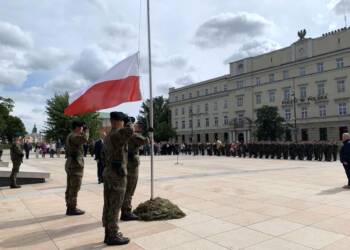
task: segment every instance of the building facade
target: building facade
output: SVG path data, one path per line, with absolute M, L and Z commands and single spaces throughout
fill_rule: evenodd
M 305 38 L 305 31 L 298 32 L 299 40 L 288 47 L 265 54 L 240 60 L 230 63 L 230 69 L 229 74 L 216 78 L 179 88 L 169 88 L 172 127 L 177 131 L 177 142 L 213 142 L 216 138 L 226 142 L 255 140 L 254 134 L 256 115 L 256 111 L 264 105 L 277 107 L 280 114 L 285 120 L 287 131 L 287 140 L 296 135 L 298 140 L 339 140 L 342 133 L 348 130 L 350 123 L 350 28 L 345 28 L 325 34 L 317 38 Z M 296 121 L 296 130 L 294 125 Z

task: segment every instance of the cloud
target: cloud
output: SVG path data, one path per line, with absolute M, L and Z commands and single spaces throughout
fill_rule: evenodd
M 347 14 L 350 10 L 350 0 L 332 0 L 330 1 L 329 2 L 328 7 L 334 11 L 336 15 L 342 15 Z
M 184 75 L 175 80 L 175 83 L 178 85 L 182 86 L 190 84 L 195 82 L 194 78 L 191 75 L 187 74 L 185 75 Z
M 31 50 L 23 55 L 23 59 L 18 65 L 19 67 L 30 70 L 34 71 L 37 70 L 49 70 L 57 68 L 60 64 L 68 60 L 69 59 L 69 55 L 65 53 L 61 50 L 57 48 L 53 47 L 49 47 L 47 48 Z
M 103 73 L 107 71 L 108 67 L 105 57 L 102 51 L 100 51 L 97 49 L 86 49 L 81 52 L 79 57 L 76 59 L 71 67 L 71 70 L 80 75 L 91 82 L 96 81 Z
M 267 53 L 280 48 L 281 46 L 277 42 L 270 40 L 264 40 L 262 41 L 254 40 L 252 41 L 244 44 L 236 50 L 238 51 L 234 53 L 229 57 L 224 60 L 224 64 L 228 64 L 228 63 L 242 59 L 247 57 L 251 57 Z
M 257 14 L 244 12 L 240 12 L 236 14 L 232 13 L 223 13 L 212 17 L 199 26 L 196 32 L 193 43 L 200 48 L 205 49 L 215 48 L 225 46 L 238 41 L 243 38 L 252 37 L 257 37 L 265 33 L 266 28 L 272 24 L 272 23 L 263 17 Z
M 183 57 L 185 56 L 177 55 L 173 55 L 171 56 L 162 58 L 156 57 L 153 61 L 153 65 L 156 67 L 161 67 L 159 68 L 165 67 L 169 67 L 179 69 L 183 69 L 187 66 L 188 62 L 187 58 Z
M 17 26 L 7 22 L 0 21 L 0 45 L 5 46 L 16 48 L 28 48 L 32 46 L 32 39 L 30 35 L 22 30 L 21 28 Z
M 34 108 L 30 111 L 33 113 L 37 113 L 35 114 L 40 113 L 38 114 L 43 113 L 46 112 L 41 108 Z
M 169 83 L 165 83 L 161 84 L 158 84 L 157 87 L 157 93 L 155 94 L 160 95 L 165 95 L 169 93 L 169 88 L 173 87 L 173 84 Z
M 72 72 L 66 72 L 65 74 L 61 75 L 60 75 L 44 84 L 44 89 L 49 92 L 52 93 L 62 93 L 66 92 L 71 93 L 82 88 L 88 84 L 88 82 Z
M 6 86 L 21 86 L 26 79 L 27 79 L 28 73 L 27 71 L 20 69 L 15 68 L 10 66 L 8 67 L 4 66 L 6 65 L 1 65 L 0 68 L 0 87 L 1 85 Z

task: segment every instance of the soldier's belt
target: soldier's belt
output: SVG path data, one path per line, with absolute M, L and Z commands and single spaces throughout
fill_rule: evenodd
M 122 177 L 126 176 L 126 173 L 123 167 L 122 166 L 122 161 L 118 160 L 112 160 L 111 163 L 111 168 L 116 172 L 118 176 Z

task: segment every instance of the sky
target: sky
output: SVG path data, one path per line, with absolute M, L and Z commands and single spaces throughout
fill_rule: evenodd
M 21 118 L 30 133 L 35 123 L 40 131 L 45 128 L 46 115 L 45 111 L 46 101 L 57 93 L 74 92 L 95 81 L 106 71 L 121 60 L 139 50 L 141 55 L 141 89 L 144 100 L 149 97 L 147 57 L 147 29 L 146 0 L 0 0 L 0 96 L 12 98 L 15 102 L 13 114 Z M 308 37 L 317 37 L 329 31 L 345 26 L 344 15 L 350 14 L 350 0 L 181 0 L 151 0 L 152 67 L 154 96 L 162 95 L 167 97 L 169 87 L 178 87 L 220 76 L 229 73 L 229 62 L 288 46 L 297 40 L 297 31 L 306 28 Z M 110 110 L 121 110 L 134 116 L 138 114 L 141 102 L 123 104 Z

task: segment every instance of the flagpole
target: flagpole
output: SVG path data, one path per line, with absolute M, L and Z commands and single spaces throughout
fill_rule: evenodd
M 150 15 L 150 0 L 147 0 L 147 14 L 148 34 L 148 58 L 149 78 L 150 99 L 150 112 L 149 117 L 150 121 L 150 126 L 152 129 L 154 125 L 153 116 L 153 101 L 152 80 L 152 70 L 151 49 L 151 36 Z M 154 136 L 153 132 L 154 131 L 150 132 L 150 139 L 151 147 L 150 151 L 151 155 L 151 200 L 153 200 L 154 196 L 154 170 L 153 166 L 154 160 Z

